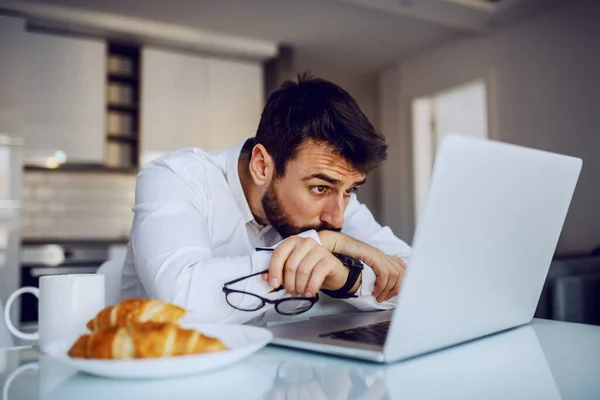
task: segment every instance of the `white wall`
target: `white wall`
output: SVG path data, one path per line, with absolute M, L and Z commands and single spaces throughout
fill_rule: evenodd
M 444 137 L 451 133 L 478 138 L 488 138 L 486 85 L 484 80 L 477 80 L 470 83 L 435 94 L 430 97 L 419 98 L 412 102 L 412 118 L 413 164 L 414 174 L 413 189 L 415 193 L 415 219 L 417 224 L 423 210 L 429 189 L 431 174 L 437 149 Z
M 600 2 L 590 0 L 568 5 L 490 36 L 456 42 L 417 56 L 388 69 L 380 77 L 382 116 L 384 131 L 393 145 L 394 156 L 385 166 L 383 186 L 383 219 L 410 242 L 414 225 L 412 212 L 407 214 L 404 205 L 411 202 L 412 194 L 411 172 L 412 162 L 406 153 L 410 147 L 410 101 L 481 77 L 488 82 L 488 113 L 490 121 L 489 134 L 490 138 L 584 158 L 584 166 L 558 248 L 557 253 L 587 252 L 600 244 L 600 186 L 597 178 L 600 173 L 600 76 L 600 47 L 597 40 L 600 35 Z
M 410 109 L 410 101 L 404 100 L 404 107 L 401 106 L 402 94 L 400 88 L 400 76 L 398 67 L 391 67 L 380 75 L 379 89 L 380 101 L 380 115 L 379 120 L 382 133 L 386 136 L 388 146 L 388 158 L 381 168 L 381 189 L 382 193 L 381 204 L 381 223 L 390 226 L 396 235 L 406 241 L 410 241 L 413 234 L 413 226 L 414 212 L 412 182 L 412 167 L 413 163 L 411 133 L 409 129 L 402 130 L 405 122 L 409 121 Z
M 433 131 L 432 122 L 434 119 L 434 102 L 429 98 L 421 98 L 412 102 L 412 131 L 413 177 L 413 186 L 415 210 L 415 221 L 418 221 L 422 213 L 426 200 L 428 192 L 430 179 L 434 163 L 435 151 L 437 144 Z
M 479 80 L 438 94 L 432 99 L 433 103 L 437 144 L 447 135 L 451 133 L 457 133 L 471 137 L 482 138 L 488 138 L 487 127 L 487 117 L 485 81 Z
M 381 130 L 378 111 L 379 107 L 379 90 L 377 76 L 367 77 L 357 81 L 355 85 L 345 85 L 341 82 L 342 87 L 349 92 L 356 101 L 362 111 L 377 130 Z M 378 221 L 381 217 L 381 168 L 370 173 L 365 184 L 360 189 L 357 196 L 360 202 L 366 205 Z M 334 83 L 337 83 L 333 78 Z

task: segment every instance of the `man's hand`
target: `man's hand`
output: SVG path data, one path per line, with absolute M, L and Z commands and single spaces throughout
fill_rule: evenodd
M 281 283 L 288 292 L 294 295 L 301 295 L 307 297 L 313 297 L 320 289 L 337 290 L 345 284 L 349 271 L 333 254 L 312 238 L 304 238 L 297 236 L 291 236 L 274 249 L 270 262 L 268 274 L 263 274 L 263 278 L 274 288 L 280 287 Z M 360 282 L 360 278 L 351 292 L 356 291 Z
M 376 281 L 373 293 L 379 303 L 398 295 L 406 267 L 404 261 L 396 257 L 390 256 L 376 248 L 342 233 L 333 231 L 320 231 L 318 233 L 323 247 L 331 252 L 337 252 L 360 260 L 372 268 L 376 276 Z

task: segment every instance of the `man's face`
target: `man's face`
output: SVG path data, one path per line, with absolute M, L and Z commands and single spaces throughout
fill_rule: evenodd
M 261 201 L 266 216 L 269 222 L 283 238 L 311 229 L 320 230 L 340 230 L 344 220 L 344 212 L 347 206 L 351 195 L 365 180 L 366 176 L 353 168 L 346 160 L 332 152 L 331 147 L 311 141 L 305 141 L 301 146 L 295 158 L 288 161 L 284 176 L 275 178 L 270 183 Z

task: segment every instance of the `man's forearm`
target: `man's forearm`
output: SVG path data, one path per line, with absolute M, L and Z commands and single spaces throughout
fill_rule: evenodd
M 376 297 L 378 302 L 385 301 L 398 294 L 406 265 L 402 259 L 392 256 L 386 254 L 381 250 L 371 245 L 339 232 L 329 231 L 320 231 L 319 235 L 322 245 L 330 251 L 340 253 L 360 260 L 373 269 L 376 276 L 376 283 L 372 294 Z
M 322 245 L 332 252 L 343 254 L 360 260 L 368 265 L 372 265 L 376 263 L 378 258 L 384 255 L 382 251 L 375 247 L 346 235 L 342 233 L 330 231 L 320 231 L 319 235 Z

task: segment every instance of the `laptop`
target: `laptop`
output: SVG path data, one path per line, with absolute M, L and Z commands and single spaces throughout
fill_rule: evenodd
M 582 166 L 580 159 L 488 140 L 449 135 L 441 144 L 437 153 L 426 205 L 415 233 L 413 249 L 394 310 L 365 312 L 298 321 L 269 328 L 274 336 L 273 344 L 377 362 L 388 363 L 410 358 L 528 323 L 532 320 L 565 219 Z

